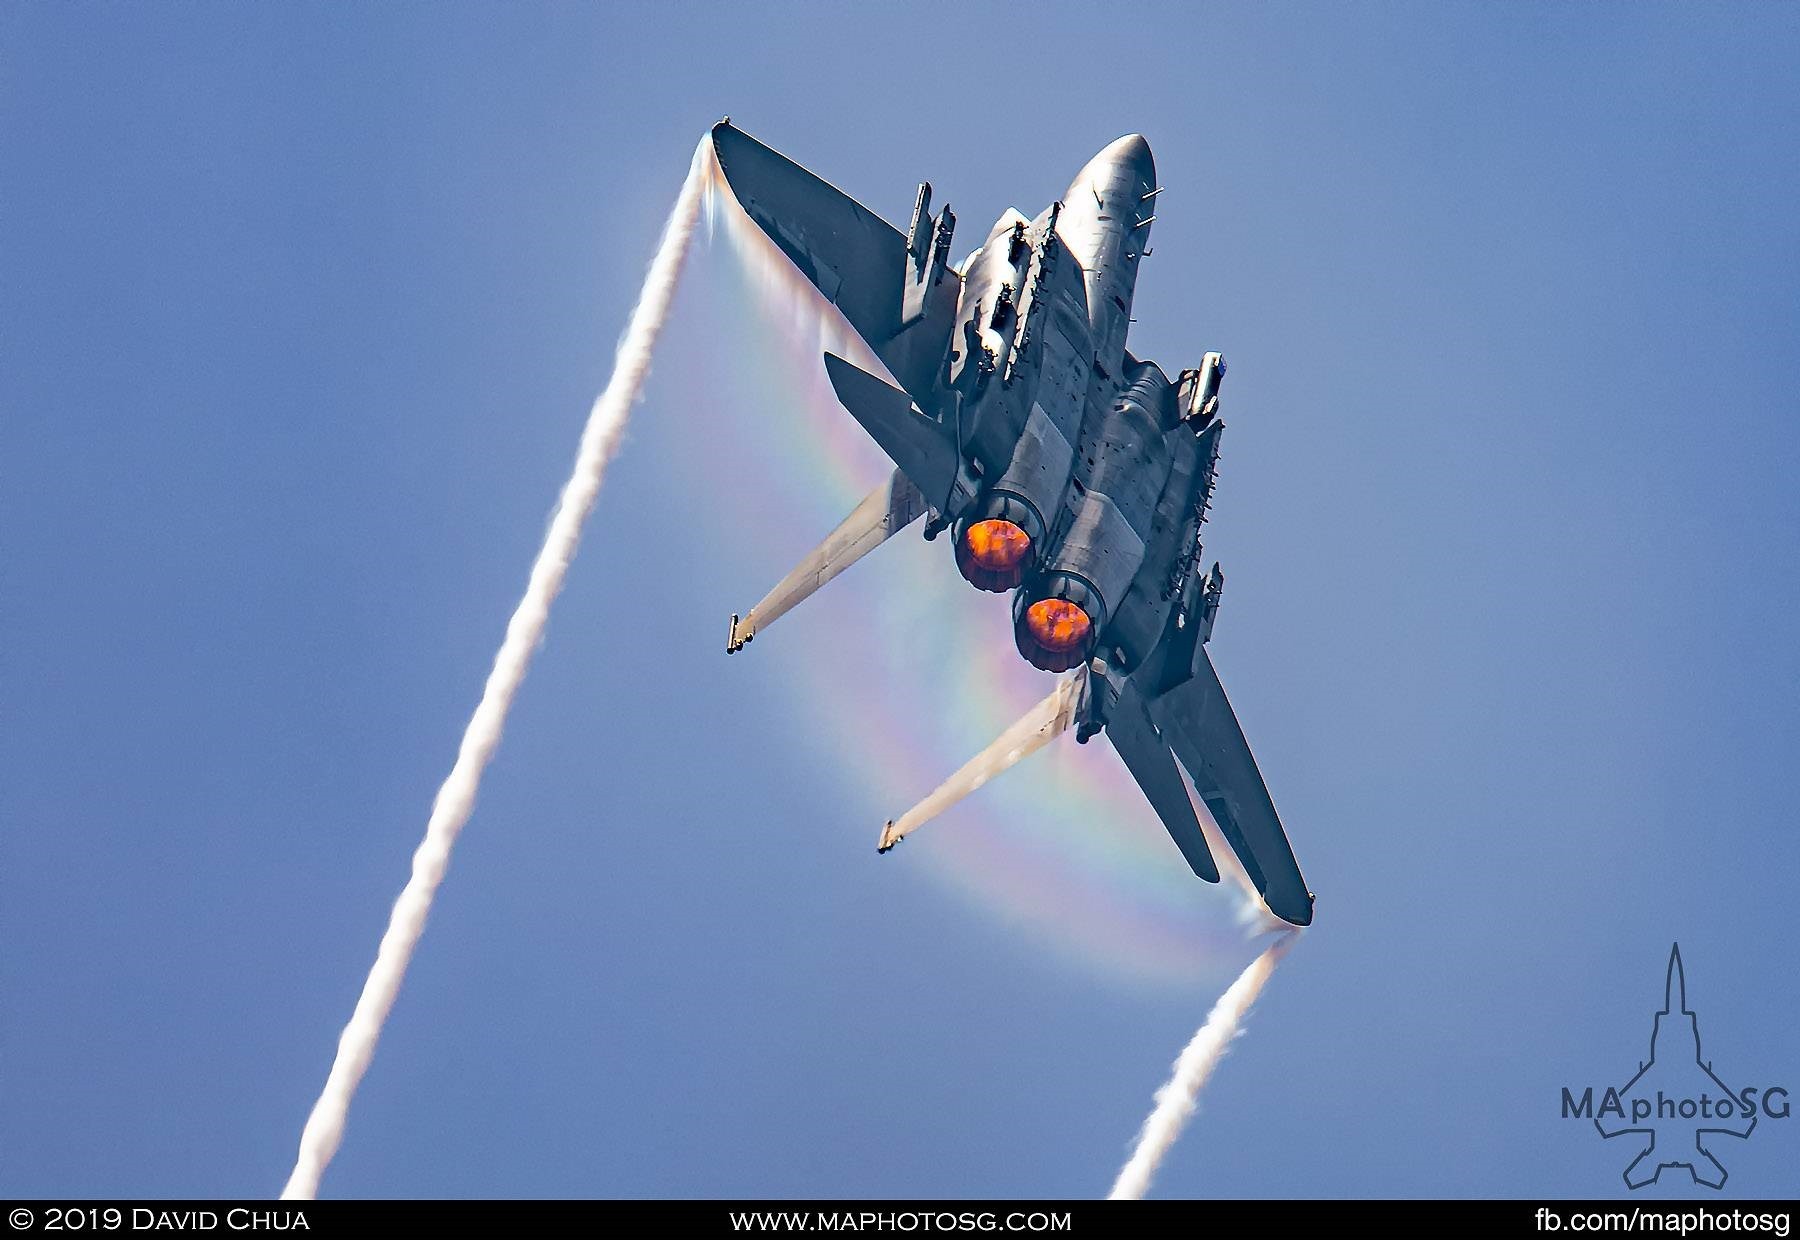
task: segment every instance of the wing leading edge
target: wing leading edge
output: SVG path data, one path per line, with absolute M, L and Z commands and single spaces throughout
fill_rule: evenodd
M 817 176 L 723 121 L 711 131 L 716 157 L 727 184 L 745 213 L 865 340 L 901 388 L 829 353 L 824 362 L 840 400 L 895 462 L 928 503 L 953 511 L 963 492 L 958 443 L 940 404 L 940 371 L 955 317 L 962 277 L 940 262 L 953 220 L 946 209 L 929 248 L 929 186 L 921 186 L 910 238 Z M 1251 751 L 1202 644 L 1197 625 L 1165 642 L 1155 667 L 1143 669 L 1141 691 L 1127 690 L 1105 727 L 1116 748 L 1197 876 L 1218 882 L 1218 873 L 1181 780 L 1182 766 L 1270 910 L 1293 925 L 1310 925 L 1314 904 Z
M 1254 757 L 1204 647 L 1196 647 L 1192 676 L 1151 701 L 1150 715 L 1192 779 L 1210 813 L 1272 912 L 1290 923 L 1303 926 L 1312 923 L 1313 897 L 1305 882 Z
M 723 121 L 710 131 L 719 166 L 738 204 L 823 296 L 835 304 L 902 386 L 925 408 L 931 410 L 936 381 L 955 314 L 961 278 L 952 270 L 939 270 L 931 287 L 913 294 L 924 299 L 914 315 L 908 313 L 909 242 L 900 231 L 816 175 Z
M 1157 732 L 1148 715 L 1142 697 L 1128 686 L 1107 716 L 1105 732 L 1119 756 L 1140 787 L 1195 875 L 1210 883 L 1218 883 L 1221 877 L 1207 844 L 1177 762 L 1168 744 Z

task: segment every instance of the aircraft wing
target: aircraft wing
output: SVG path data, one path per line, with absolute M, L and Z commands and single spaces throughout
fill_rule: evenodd
M 1221 875 L 1211 854 L 1172 750 L 1156 730 L 1147 713 L 1143 697 L 1127 684 L 1116 705 L 1108 713 L 1105 728 L 1109 740 L 1138 784 L 1196 876 L 1210 883 L 1219 883 Z
M 932 395 L 954 317 L 961 277 L 953 270 L 943 270 L 925 296 L 921 316 L 904 323 L 909 246 L 904 234 L 825 181 L 724 121 L 710 131 L 718 163 L 732 194 L 750 217 L 824 297 L 835 304 L 902 386 L 929 412 L 934 412 Z
M 1195 647 L 1192 676 L 1151 701 L 1151 714 L 1166 740 L 1189 773 L 1209 811 L 1272 912 L 1292 924 L 1305 926 L 1312 921 L 1313 898 L 1300 872 L 1284 830 L 1245 737 L 1203 646 Z

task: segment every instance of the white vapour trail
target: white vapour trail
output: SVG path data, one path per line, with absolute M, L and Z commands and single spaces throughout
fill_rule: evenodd
M 715 162 L 707 190 L 707 219 L 710 239 L 716 230 L 722 231 L 750 284 L 762 313 L 795 344 L 795 352 L 810 360 L 814 389 L 809 395 L 836 416 L 843 412 L 819 357 L 824 352 L 833 352 L 866 371 L 894 383 L 892 374 L 837 306 L 824 296 L 750 217 L 731 190 Z
M 1238 919 L 1250 937 L 1272 932 L 1280 934 L 1223 995 L 1178 1060 L 1173 1078 L 1157 1093 L 1157 1107 L 1145 1123 L 1132 1158 L 1120 1174 L 1111 1195 L 1116 1198 L 1141 1198 L 1161 1161 L 1194 1110 L 1199 1093 L 1279 961 L 1299 933 L 1271 912 L 1188 780 L 1184 781 L 1210 850 L 1237 899 Z M 714 181 L 708 205 L 708 226 L 721 227 L 749 276 L 765 311 L 791 335 L 803 353 L 833 352 L 892 382 L 892 375 L 840 313 L 796 268 L 744 211 L 720 181 Z M 822 367 L 817 367 L 810 398 L 835 412 L 838 402 Z
M 631 407 L 640 393 L 690 245 L 713 164 L 710 139 L 701 140 L 616 353 L 614 372 L 590 412 L 572 471 L 476 709 L 466 729 L 454 767 L 437 794 L 424 838 L 414 855 L 410 878 L 395 904 L 375 961 L 341 1040 L 328 1079 L 302 1133 L 297 1161 L 281 1197 L 308 1200 L 316 1195 L 322 1173 L 340 1145 L 350 1102 L 368 1066 L 421 934 L 455 842 L 474 809 L 481 777 L 499 743 L 510 707 L 543 636 L 551 605 L 561 590 L 607 466 L 617 450 Z
M 1288 930 L 1272 941 L 1223 994 L 1177 1060 L 1171 1078 L 1155 1094 L 1156 1105 L 1139 1134 L 1135 1150 L 1119 1174 L 1109 1196 L 1113 1199 L 1140 1199 L 1147 1190 L 1162 1161 L 1195 1110 L 1199 1093 L 1239 1032 L 1243 1022 L 1279 962 L 1298 938 L 1298 930 Z
M 1280 935 L 1260 954 L 1220 999 L 1175 1065 L 1174 1077 L 1156 1094 L 1157 1105 L 1140 1134 L 1136 1151 L 1120 1174 L 1111 1195 L 1116 1198 L 1141 1198 L 1162 1159 L 1195 1109 L 1198 1095 L 1281 958 L 1299 933 L 1271 912 L 1188 780 L 1184 781 L 1210 850 L 1236 898 L 1239 921 L 1251 938 L 1271 931 Z M 798 352 L 816 359 L 822 351 L 834 352 L 871 373 L 892 380 L 892 375 L 836 308 L 794 266 L 734 198 L 720 178 L 709 187 L 708 226 L 721 227 L 750 279 L 762 307 L 792 338 Z M 815 371 L 809 398 L 836 413 L 839 405 L 821 365 Z

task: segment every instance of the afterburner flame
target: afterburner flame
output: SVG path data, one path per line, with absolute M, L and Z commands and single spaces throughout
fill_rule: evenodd
M 1091 621 L 1086 612 L 1073 602 L 1058 598 L 1047 598 L 1034 603 L 1026 611 L 1026 624 L 1031 635 L 1045 650 L 1057 653 L 1073 651 L 1086 642 L 1091 631 Z
M 1031 547 L 1030 537 L 1022 528 L 1008 520 L 990 519 L 977 522 L 970 526 L 965 536 L 965 543 L 974 562 L 984 568 L 997 572 L 1017 569 L 1024 561 Z
M 666 320 L 715 166 L 711 140 L 701 139 L 615 355 L 613 373 L 591 409 L 581 437 L 576 460 L 474 712 L 465 729 L 457 757 L 434 802 L 423 840 L 414 854 L 410 876 L 395 904 L 373 965 L 340 1042 L 326 1082 L 301 1134 L 299 1155 L 281 1197 L 308 1200 L 316 1196 L 322 1174 L 341 1144 L 349 1106 L 366 1072 L 420 940 L 456 842 L 471 817 L 483 777 L 499 745 L 507 719 L 533 657 L 542 645 L 552 605 L 560 594 L 611 460 L 621 445 L 630 411 L 642 392 L 656 344 Z
M 967 524 L 955 543 L 955 557 L 959 571 L 970 584 L 985 591 L 1003 593 L 1015 588 L 1023 581 L 1032 549 L 1032 538 L 1026 529 L 1015 521 L 1000 517 L 990 517 Z
M 955 550 L 958 569 L 968 582 L 982 590 L 1003 593 L 1016 587 L 1023 581 L 1032 544 L 1031 537 L 1024 528 L 1009 519 L 989 518 L 969 524 L 957 541 Z

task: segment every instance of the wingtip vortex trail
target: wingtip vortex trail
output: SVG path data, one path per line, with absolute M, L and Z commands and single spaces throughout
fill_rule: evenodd
M 349 1106 L 367 1070 L 447 868 L 453 846 L 473 811 L 483 772 L 500 743 L 508 712 L 543 636 L 552 605 L 561 590 L 610 461 L 616 453 L 632 406 L 640 394 L 716 169 L 709 137 L 702 137 L 617 349 L 613 373 L 589 413 L 573 468 L 477 705 L 463 736 L 454 765 L 435 798 L 423 841 L 414 854 L 410 877 L 395 904 L 372 967 L 352 1015 L 339 1040 L 337 1053 L 324 1087 L 305 1124 L 295 1165 L 281 1195 L 283 1199 L 312 1199 L 325 1169 L 341 1144 Z
M 1241 1034 L 1243 1023 L 1278 964 L 1297 941 L 1301 931 L 1288 928 L 1271 941 L 1225 991 L 1177 1059 L 1170 1079 L 1156 1092 L 1154 1108 L 1140 1130 L 1134 1150 L 1115 1181 L 1108 1199 L 1134 1200 L 1143 1198 L 1165 1157 L 1196 1110 L 1201 1091 L 1235 1039 Z

